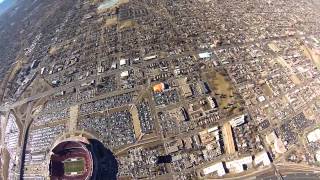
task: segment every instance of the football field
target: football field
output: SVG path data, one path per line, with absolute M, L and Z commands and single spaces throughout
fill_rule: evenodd
M 83 159 L 78 159 L 74 161 L 65 161 L 64 164 L 64 170 L 65 174 L 69 174 L 77 172 L 75 173 L 80 174 L 84 171 L 84 168 L 85 164 Z

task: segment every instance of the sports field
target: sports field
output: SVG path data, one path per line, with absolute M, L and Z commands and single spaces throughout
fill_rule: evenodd
M 83 159 L 78 159 L 74 161 L 64 161 L 64 170 L 65 174 L 69 174 L 77 172 L 77 174 L 81 174 L 84 170 L 84 168 L 85 164 Z

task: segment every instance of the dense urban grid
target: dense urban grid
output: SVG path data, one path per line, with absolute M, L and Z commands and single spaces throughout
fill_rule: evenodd
M 271 179 L 296 177 L 301 179 L 320 178 L 320 3 L 314 0 L 165 0 L 27 0 L 16 2 L 15 6 L 0 16 L 0 135 L 1 139 L 0 164 L 1 179 L 52 179 L 50 172 L 50 156 L 59 143 L 82 138 L 98 140 L 107 149 L 111 151 L 116 160 L 115 167 L 108 167 L 106 155 L 92 151 L 92 156 L 101 155 L 99 175 L 79 168 L 81 172 L 91 174 L 94 179 L 114 179 L 105 174 L 114 173 L 117 179 L 170 179 L 183 180 L 215 178 L 255 179 Z M 69 159 L 68 163 L 80 162 L 87 163 L 91 158 L 90 154 L 84 157 Z M 75 172 L 64 175 L 72 178 Z M 82 143 L 82 152 L 88 152 Z

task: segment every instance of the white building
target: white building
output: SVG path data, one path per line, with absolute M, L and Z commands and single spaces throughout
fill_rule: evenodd
M 125 71 L 121 72 L 120 76 L 122 77 L 120 78 L 125 78 L 129 76 L 129 71 Z
M 202 171 L 204 175 L 208 175 L 208 174 L 216 172 L 218 176 L 223 176 L 227 173 L 226 172 L 225 170 L 222 162 L 218 162 L 220 163 L 217 163 L 208 167 L 203 169 Z
M 209 96 L 208 95 L 207 99 L 211 109 L 212 109 L 216 108 L 216 104 L 213 98 Z
M 316 129 L 314 130 L 309 133 L 308 134 L 307 136 L 308 142 L 315 142 L 319 140 L 320 138 L 320 129 Z
M 244 167 L 245 164 L 248 168 L 252 166 L 252 156 L 246 156 L 248 157 L 243 157 L 243 158 L 232 161 L 226 163 L 226 167 L 231 171 L 236 173 L 240 173 L 244 171 L 245 170 Z
M 116 69 L 117 67 L 117 63 L 115 62 L 113 62 L 111 66 L 111 69 Z
M 43 75 L 46 69 L 47 68 L 43 67 L 42 66 L 40 74 Z
M 316 151 L 315 157 L 316 161 L 320 162 L 320 150 Z
M 122 66 L 126 65 L 127 61 L 127 59 L 120 59 L 120 63 L 119 61 L 120 66 Z
M 202 52 L 204 53 L 200 53 L 198 54 L 201 59 L 208 58 L 209 58 L 213 55 L 212 54 L 211 52 Z
M 258 99 L 259 102 L 262 102 L 266 100 L 264 96 L 259 96 Z
M 267 166 L 271 164 L 271 162 L 270 158 L 267 153 L 266 151 L 263 151 L 255 155 L 255 157 L 254 161 L 255 165 L 259 165 L 261 164 L 263 166 Z
M 239 126 L 245 123 L 245 115 L 241 115 L 237 117 L 236 117 L 229 121 L 231 126 L 234 127 Z
M 148 56 L 143 58 L 143 60 L 147 61 L 150 60 L 157 58 L 157 55 L 151 55 L 153 56 Z

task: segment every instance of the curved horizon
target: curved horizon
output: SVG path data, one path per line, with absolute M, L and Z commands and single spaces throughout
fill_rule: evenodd
M 1 15 L 11 8 L 15 3 L 17 1 L 13 0 L 0 0 L 0 15 Z

